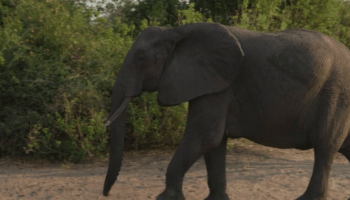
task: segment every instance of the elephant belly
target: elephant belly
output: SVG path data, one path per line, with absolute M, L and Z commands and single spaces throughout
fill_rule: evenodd
M 311 148 L 311 143 L 306 128 L 301 126 L 303 118 L 300 115 L 300 109 L 293 109 L 293 107 L 298 107 L 297 102 L 287 101 L 271 102 L 271 104 L 263 105 L 246 101 L 247 102 L 233 102 L 228 111 L 225 132 L 228 137 L 233 138 L 245 138 L 260 144 L 267 146 L 279 148 L 288 148 L 307 149 Z M 312 111 L 305 113 L 307 114 L 312 112 Z M 277 101 L 278 97 L 276 97 Z
M 246 131 L 242 131 L 234 125 L 227 125 L 226 134 L 229 138 L 245 138 L 250 140 L 256 143 L 266 146 L 278 148 L 294 148 L 304 150 L 312 148 L 312 145 L 309 139 L 306 135 L 289 133 L 290 134 L 282 133 L 278 134 L 274 133 L 267 133 L 260 131 L 250 132 Z

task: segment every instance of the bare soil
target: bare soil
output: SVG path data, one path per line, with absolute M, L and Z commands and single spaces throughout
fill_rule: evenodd
M 102 195 L 102 188 L 109 160 L 97 160 L 83 164 L 60 163 L 54 164 L 40 161 L 30 162 L 6 159 L 0 159 L 0 200 L 27 199 L 39 200 L 43 199 L 72 200 L 99 200 L 117 199 L 122 200 L 140 200 L 155 199 L 158 194 L 162 192 L 165 187 L 165 171 L 174 151 L 167 150 L 161 152 L 157 151 L 132 153 L 125 153 L 122 169 L 117 181 L 107 198 Z M 267 199 L 272 200 L 295 199 L 305 191 L 313 169 L 313 150 L 302 151 L 293 149 L 278 149 L 261 146 L 246 140 L 242 139 L 230 141 L 227 158 L 227 192 L 232 200 L 263 200 Z M 347 200 L 350 196 L 350 164 L 341 154 L 337 154 L 333 164 L 329 186 L 329 200 Z M 184 183 L 184 193 L 187 200 L 202 200 L 209 194 L 206 181 L 206 172 L 204 160 L 200 159 L 189 171 L 186 175 Z

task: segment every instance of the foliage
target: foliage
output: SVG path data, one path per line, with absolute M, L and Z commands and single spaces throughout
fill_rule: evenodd
M 212 19 L 212 21 L 216 22 L 221 24 L 230 25 L 232 24 L 232 20 L 231 17 L 235 15 L 241 2 L 240 0 L 190 0 L 190 2 L 195 4 L 195 10 L 201 12 L 204 17 Z
M 204 21 L 204 17 L 203 16 L 200 12 L 196 12 L 194 8 L 194 4 L 192 3 L 190 3 L 188 9 L 180 10 L 178 10 L 178 24 L 181 25 L 189 24 L 191 23 L 202 22 Z M 209 22 L 211 22 L 211 19 L 208 19 Z
M 25 1 L 16 1 L 12 12 L 2 3 L 3 17 L 3 25 L 0 30 L 2 35 L 1 49 L 4 59 L 4 64 L 0 66 L 1 109 L 0 114 L 1 123 L 0 146 L 2 155 L 18 155 L 24 152 L 33 155 L 49 158 L 67 158 L 74 161 L 83 159 L 86 154 L 99 156 L 105 148 L 106 139 L 105 130 L 102 124 L 102 120 L 105 115 L 106 103 L 110 95 L 111 78 L 117 73 L 117 67 L 122 61 L 125 51 L 131 44 L 131 38 L 125 39 L 105 26 L 102 18 L 96 18 L 93 25 L 89 25 L 90 19 L 89 10 L 76 6 L 72 2 L 27 0 Z M 116 45 L 122 48 L 115 49 Z
M 207 18 L 211 17 L 213 21 L 224 24 L 259 31 L 266 31 L 266 32 L 283 30 L 290 28 L 302 28 L 319 31 L 332 36 L 349 45 L 348 41 L 349 13 L 349 2 L 340 0 L 255 0 L 207 0 L 203 1 L 195 0 L 191 0 L 190 2 L 196 3 L 195 10 L 201 12 L 203 16 Z
M 128 115 L 128 121 L 126 125 L 127 129 L 126 143 L 132 145 L 128 147 L 137 150 L 152 147 L 167 146 L 179 143 L 183 135 L 187 114 L 188 103 L 186 103 L 172 107 L 162 107 L 158 106 L 156 95 L 158 93 L 144 93 L 141 97 L 135 98 L 130 104 L 127 115 Z
M 119 20 L 109 21 L 101 15 L 101 9 L 90 8 L 72 1 L 63 2 L 58 0 L 43 1 L 33 0 L 17 0 L 12 7 L 10 1 L 2 1 L 1 10 L 3 17 L 1 22 L 0 57 L 0 88 L 1 92 L 0 111 L 0 155 L 10 155 L 14 156 L 26 154 L 36 157 L 51 159 L 67 159 L 73 161 L 79 161 L 89 156 L 102 156 L 106 154 L 106 144 L 108 137 L 103 122 L 109 108 L 112 86 L 125 56 L 133 41 L 132 34 L 136 27 L 123 23 Z M 147 94 L 138 98 L 129 106 L 131 115 L 128 119 L 128 140 L 127 147 L 141 148 L 161 143 L 170 144 L 179 141 L 175 130 L 182 129 L 186 111 L 186 105 L 165 109 L 155 106 L 155 94 Z M 141 139 L 144 134 L 149 138 L 153 140 L 150 144 L 140 143 L 137 138 Z M 149 123 L 151 119 L 158 119 L 149 124 L 140 123 L 145 116 Z M 177 139 L 171 139 L 170 134 Z
M 113 24 L 108 23 L 104 17 L 100 17 L 98 12 L 90 8 L 79 6 L 70 1 L 64 2 L 56 0 L 46 1 L 28 0 L 22 1 L 18 0 L 12 8 L 8 1 L 2 1 L 1 8 L 2 13 L 0 46 L 1 50 L 0 83 L 1 96 L 0 109 L 0 155 L 21 155 L 25 153 L 38 157 L 51 159 L 62 158 L 77 161 L 81 160 L 88 156 L 105 156 L 107 136 L 103 121 L 109 107 L 112 86 L 124 57 L 133 43 L 129 33 L 133 31 L 132 27 L 117 21 Z M 144 113 L 142 108 L 131 108 L 135 113 Z
M 107 10 L 106 14 L 106 18 L 110 21 L 121 20 L 123 23 L 135 26 L 135 35 L 137 35 L 145 28 L 149 26 L 153 26 L 157 25 L 170 27 L 174 25 L 175 21 L 173 17 L 173 12 L 175 11 L 175 7 L 183 5 L 176 0 L 136 0 L 138 1 L 130 0 L 114 0 L 106 5 Z
M 149 26 L 155 26 L 174 27 L 189 23 L 192 23 L 206 21 L 200 13 L 194 10 L 194 4 L 187 5 L 185 1 L 171 0 L 139 0 L 135 1 L 131 0 L 114 0 L 113 3 L 109 3 L 106 7 L 108 8 L 107 19 L 113 21 L 120 18 L 123 23 L 135 26 L 135 31 L 134 35 L 138 35 L 142 30 Z
M 268 32 L 294 28 L 303 28 L 318 31 L 329 35 L 340 41 L 350 48 L 350 5 L 349 1 L 335 0 L 263 0 L 206 0 L 204 1 L 194 0 L 189 1 L 195 3 L 195 10 L 203 15 L 204 18 L 211 18 L 213 22 L 215 22 L 231 26 L 246 28 L 251 30 Z
M 340 22 L 341 17 L 340 12 L 343 6 L 343 2 L 339 0 L 315 0 L 303 1 L 299 0 L 289 4 L 281 0 L 263 0 L 259 1 L 243 0 L 236 15 L 232 17 L 234 19 L 233 24 L 236 24 L 241 27 L 262 31 L 274 31 L 283 30 L 287 28 L 304 28 L 319 31 L 331 35 L 336 27 Z

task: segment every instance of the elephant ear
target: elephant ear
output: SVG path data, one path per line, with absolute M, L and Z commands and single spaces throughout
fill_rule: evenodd
M 223 26 L 215 23 L 195 23 L 167 30 L 181 35 L 181 39 L 177 43 L 172 55 L 168 60 L 163 70 L 158 91 L 158 101 L 160 105 L 165 106 L 177 105 L 203 95 L 221 91 L 228 87 L 237 76 L 240 68 L 242 66 L 244 54 L 236 37 Z

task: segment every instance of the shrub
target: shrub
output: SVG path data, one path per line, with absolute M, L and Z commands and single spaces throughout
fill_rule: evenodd
M 96 15 L 96 20 L 90 20 L 91 10 L 78 6 L 69 1 L 65 2 L 54 0 L 49 1 L 27 0 L 25 1 L 15 1 L 16 6 L 11 10 L 2 3 L 3 17 L 2 26 L 0 32 L 3 37 L 0 44 L 3 57 L 3 61 L 0 67 L 1 108 L 0 113 L 1 125 L 0 132 L 0 145 L 1 155 L 23 155 L 24 152 L 34 156 L 54 159 L 59 158 L 65 158 L 75 161 L 81 160 L 87 155 L 95 155 L 100 156 L 105 150 L 105 145 L 107 138 L 102 122 L 108 108 L 111 87 L 127 50 L 132 44 L 132 38 L 119 34 L 114 34 L 113 29 L 106 24 L 104 19 Z
M 12 156 L 25 155 L 49 159 L 67 159 L 71 161 L 80 161 L 89 156 L 102 156 L 106 155 L 108 135 L 102 121 L 107 115 L 109 108 L 112 87 L 122 62 L 133 41 L 132 34 L 134 26 L 121 23 L 120 20 L 108 21 L 94 9 L 72 1 L 46 0 L 16 0 L 13 7 L 2 0 L 1 9 L 3 18 L 1 22 L 0 57 L 0 87 L 1 93 L 0 108 L 0 156 L 8 155 Z M 130 106 L 127 128 L 127 148 L 138 148 L 149 147 L 163 143 L 169 144 L 178 141 L 179 137 L 174 134 L 178 129 L 182 129 L 186 110 L 184 105 L 177 107 L 164 109 L 159 107 L 154 100 L 155 94 L 145 94 L 133 101 Z M 171 133 L 175 137 L 168 137 Z

